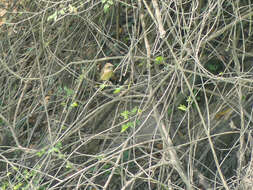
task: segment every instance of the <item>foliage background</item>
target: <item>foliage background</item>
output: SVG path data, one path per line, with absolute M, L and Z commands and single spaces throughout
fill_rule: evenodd
M 104 0 L 30 1 L 2 1 L 0 3 L 0 89 L 0 181 L 1 189 L 186 189 L 249 189 L 253 186 L 252 121 L 252 55 L 252 29 L 253 3 L 248 0 L 194 0 L 190 1 L 142 0 L 134 1 Z M 108 62 L 114 64 L 114 78 L 102 84 L 99 77 L 102 66 Z

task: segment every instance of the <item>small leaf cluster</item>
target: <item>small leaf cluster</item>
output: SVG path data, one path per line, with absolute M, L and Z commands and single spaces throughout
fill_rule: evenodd
M 131 115 L 131 117 L 137 114 L 139 114 L 143 111 L 142 110 L 137 108 L 138 107 L 134 107 L 133 109 L 129 111 L 127 110 L 123 111 L 120 115 L 122 116 L 124 120 L 128 120 Z M 136 125 L 134 124 L 139 124 L 139 120 L 135 121 L 137 122 L 129 121 L 121 126 L 121 133 L 125 132 L 129 127 L 133 127 Z
M 113 0 L 101 0 L 104 6 L 103 9 L 104 7 L 104 12 L 107 13 L 112 5 L 113 5 Z

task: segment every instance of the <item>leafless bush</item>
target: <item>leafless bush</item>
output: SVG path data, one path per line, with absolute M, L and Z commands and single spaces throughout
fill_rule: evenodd
M 252 88 L 253 84 L 252 59 L 252 25 L 253 7 L 251 1 L 215 0 L 192 1 L 140 0 L 136 1 L 98 0 L 80 1 L 76 0 L 66 1 L 27 1 L 3 3 L 1 26 L 0 39 L 0 88 L 0 151 L 0 184 L 2 189 L 17 189 L 22 187 L 28 189 L 228 189 L 250 189 L 252 185 Z M 107 61 L 114 65 L 114 76 L 108 81 L 102 82 L 98 80 L 102 68 Z

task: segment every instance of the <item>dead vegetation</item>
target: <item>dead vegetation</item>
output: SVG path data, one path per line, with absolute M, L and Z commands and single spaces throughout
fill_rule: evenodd
M 253 73 L 252 69 L 253 45 L 252 27 L 253 5 L 249 0 L 236 1 L 230 0 L 196 0 L 190 1 L 140 0 L 136 1 L 100 0 L 81 1 L 77 0 L 61 1 L 36 1 L 28 0 L 7 2 L 2 0 L 0 4 L 0 139 L 0 189 L 110 189 L 114 190 L 137 189 L 202 189 L 236 189 L 249 190 L 252 186 L 253 143 L 252 136 L 252 101 Z M 109 81 L 101 81 L 101 71 L 106 63 L 113 64 L 114 74 Z

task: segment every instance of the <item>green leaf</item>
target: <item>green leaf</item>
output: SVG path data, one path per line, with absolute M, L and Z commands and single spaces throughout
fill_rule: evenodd
M 131 110 L 131 114 L 135 114 L 137 111 L 138 110 L 137 107 L 135 107 Z
M 124 117 L 125 120 L 129 118 L 128 117 L 130 113 L 128 110 L 125 111 L 120 114 L 123 118 Z
M 164 62 L 164 57 L 160 56 L 159 56 L 155 58 L 155 64 L 163 64 Z
M 49 21 L 53 19 L 56 20 L 57 18 L 57 12 L 57 11 L 53 13 L 55 14 L 50 15 L 47 19 L 47 21 Z
M 187 100 L 185 100 L 189 103 L 191 103 L 193 101 L 191 97 L 192 96 L 188 96 Z
M 1 190 L 5 190 L 9 187 L 9 183 L 6 181 L 1 184 L 1 189 L 0 187 Z
M 77 13 L 77 8 L 72 6 L 73 5 L 69 4 L 69 12 L 71 13 L 75 12 L 73 13 Z
M 78 103 L 76 102 L 74 102 L 69 106 L 73 107 L 77 107 L 78 105 Z
M 187 109 L 187 107 L 186 106 L 181 104 L 178 108 L 179 110 L 186 111 Z
M 125 132 L 129 127 L 134 127 L 134 122 L 127 122 L 126 124 L 122 125 L 121 129 L 121 133 Z
M 21 189 L 20 188 L 23 184 L 24 183 L 20 182 L 12 188 L 15 190 Z
M 64 9 L 61 9 L 59 12 L 60 15 L 64 15 L 65 13 Z
M 122 133 L 126 131 L 129 127 L 127 124 L 123 124 L 125 125 L 122 125 L 120 134 L 121 133 Z
M 7 172 L 6 176 L 9 177 L 12 173 L 11 172 Z
M 98 87 L 102 90 L 107 86 L 104 84 L 102 84 Z
M 63 143 L 59 142 L 55 145 L 56 148 L 61 149 L 62 148 L 62 144 Z
M 64 87 L 64 91 L 66 92 L 67 96 L 72 96 L 74 94 L 74 90 L 70 89 L 65 86 Z
M 104 6 L 104 12 L 107 13 L 109 11 L 110 5 L 106 3 Z
M 117 94 L 120 93 L 121 89 L 121 87 L 117 88 L 113 91 L 113 94 Z
M 69 162 L 67 162 L 66 167 L 68 169 L 74 168 L 73 167 L 73 165 Z
M 107 2 L 109 5 L 113 5 L 113 0 L 107 0 Z
M 129 122 L 126 124 L 130 127 L 134 127 L 134 122 Z
M 168 116 L 170 116 L 172 112 L 172 109 L 170 108 L 168 108 L 167 112 Z
M 53 147 L 49 152 L 57 152 L 55 153 L 59 152 L 59 149 L 57 147 Z

